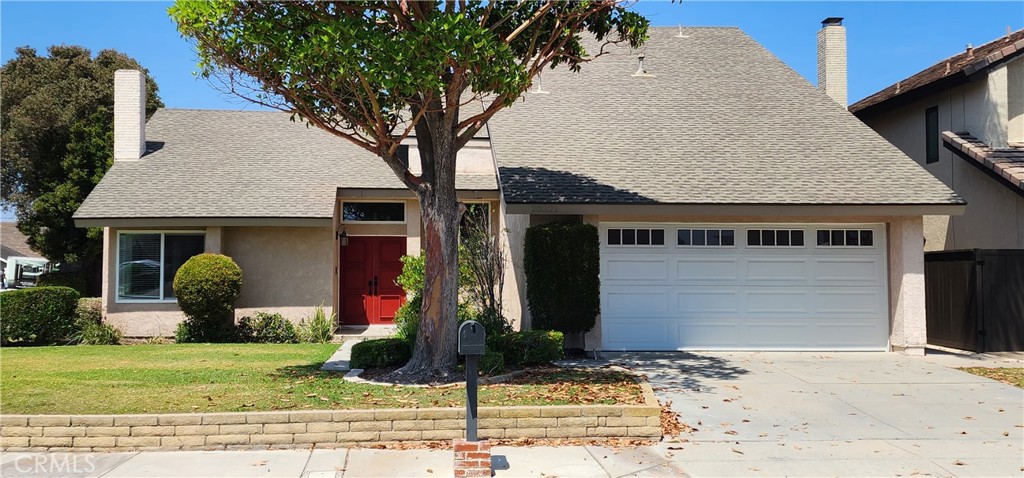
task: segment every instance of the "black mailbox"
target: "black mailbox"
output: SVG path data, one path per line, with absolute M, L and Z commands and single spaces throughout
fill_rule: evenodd
M 483 327 L 479 322 L 472 321 L 467 321 L 460 325 L 458 339 L 458 353 L 461 355 L 484 355 L 485 351 L 485 331 Z

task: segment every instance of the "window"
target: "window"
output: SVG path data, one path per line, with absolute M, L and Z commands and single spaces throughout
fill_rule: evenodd
M 607 234 L 608 245 L 620 246 L 663 246 L 665 243 L 665 233 L 664 229 L 608 229 Z
M 190 258 L 203 252 L 205 237 L 203 233 L 119 233 L 118 245 L 117 299 L 131 301 L 147 301 L 174 300 L 173 279 L 179 267 Z
M 677 229 L 677 245 L 682 246 L 735 246 L 735 231 L 731 229 Z
M 926 133 L 926 164 L 934 163 L 939 161 L 939 130 L 938 111 L 937 106 L 926 109 L 925 113 Z
M 764 229 L 751 229 L 747 231 L 747 246 L 769 246 L 792 247 L 800 247 L 804 246 L 804 230 L 786 230 Z
M 873 230 L 817 230 L 817 246 L 842 246 L 873 247 Z
M 401 202 L 387 203 L 355 202 L 347 202 L 343 203 L 342 220 L 345 222 L 405 222 L 405 203 Z

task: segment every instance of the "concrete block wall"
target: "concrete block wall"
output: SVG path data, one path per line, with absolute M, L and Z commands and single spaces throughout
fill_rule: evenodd
M 256 412 L 194 414 L 124 415 L 0 415 L 0 448 L 9 451 L 100 451 L 256 448 L 272 447 L 279 448 L 318 446 L 327 447 L 354 446 L 385 442 L 449 440 L 464 438 L 466 410 L 446 408 Z M 660 408 L 649 386 L 645 386 L 645 405 L 483 407 L 479 409 L 479 438 L 633 438 L 657 440 L 661 438 Z

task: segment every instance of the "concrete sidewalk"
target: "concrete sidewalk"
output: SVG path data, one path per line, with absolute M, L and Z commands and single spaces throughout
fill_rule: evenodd
M 277 477 L 312 478 L 369 477 L 453 477 L 453 452 L 449 450 L 429 450 L 319 449 L 314 450 L 199 451 L 112 453 L 3 453 L 0 457 L 0 477 L 137 477 L 144 478 L 179 477 Z M 492 462 L 496 477 L 559 477 L 684 476 L 683 470 L 665 458 L 656 447 L 617 450 L 601 447 L 495 447 L 492 451 Z

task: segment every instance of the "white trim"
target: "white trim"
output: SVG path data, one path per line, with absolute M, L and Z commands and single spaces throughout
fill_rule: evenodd
M 405 206 L 408 201 L 400 200 L 352 200 L 340 198 L 339 215 L 339 223 L 346 224 L 391 225 L 408 224 L 408 212 Z M 389 204 L 403 204 L 402 214 L 403 216 L 403 221 L 346 221 L 344 218 L 344 207 L 345 203 Z
M 115 265 L 114 302 L 118 304 L 172 304 L 177 303 L 176 299 L 164 299 L 164 282 L 163 278 L 164 266 L 164 243 L 166 234 L 177 235 L 200 235 L 204 236 L 204 253 L 205 251 L 205 242 L 206 230 L 118 230 L 117 236 L 114 254 L 115 254 Z M 159 285 L 159 298 L 153 299 L 121 299 L 120 294 L 120 247 L 122 235 L 142 235 L 145 234 L 160 234 L 160 262 Z

